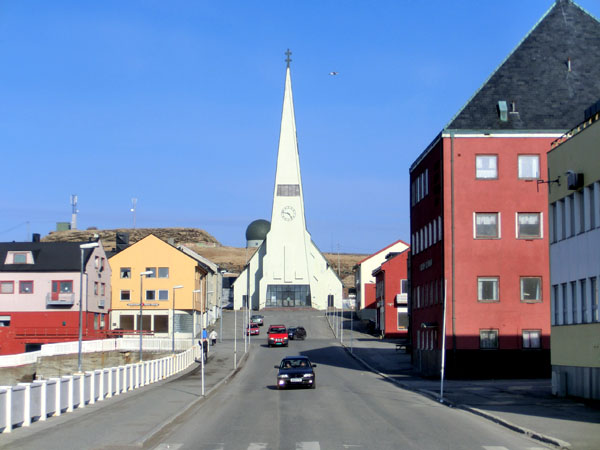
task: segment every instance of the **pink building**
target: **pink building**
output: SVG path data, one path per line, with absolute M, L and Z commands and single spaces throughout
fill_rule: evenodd
M 81 249 L 79 245 L 91 243 L 83 242 L 14 242 L 0 244 L 0 354 L 14 354 L 38 350 L 42 344 L 78 340 L 79 330 L 79 305 L 82 298 L 82 332 L 84 340 L 103 338 L 108 327 L 108 314 L 110 310 L 110 268 L 101 242 L 96 248 Z M 83 284 L 83 296 L 79 285 Z M 82 261 L 84 269 L 81 276 Z

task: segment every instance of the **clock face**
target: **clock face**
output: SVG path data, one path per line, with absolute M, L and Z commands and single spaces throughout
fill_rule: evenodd
M 291 221 L 296 217 L 296 213 L 295 209 L 291 206 L 286 206 L 282 208 L 281 213 L 282 218 L 287 221 Z

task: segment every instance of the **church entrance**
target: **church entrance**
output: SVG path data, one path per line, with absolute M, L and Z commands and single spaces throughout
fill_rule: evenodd
M 266 307 L 310 307 L 311 305 L 310 285 L 267 285 Z

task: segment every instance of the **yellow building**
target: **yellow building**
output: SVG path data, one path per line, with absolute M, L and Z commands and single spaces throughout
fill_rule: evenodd
M 111 330 L 140 330 L 140 322 L 144 331 L 151 332 L 156 336 L 171 336 L 174 328 L 176 338 L 192 338 L 199 334 L 202 328 L 208 325 L 208 310 L 213 306 L 208 304 L 207 277 L 218 276 L 218 271 L 211 267 L 212 263 L 206 264 L 168 243 L 151 234 L 108 259 L 112 269 L 112 297 Z

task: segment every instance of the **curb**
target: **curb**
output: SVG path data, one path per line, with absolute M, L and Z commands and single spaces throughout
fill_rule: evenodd
M 451 408 L 458 408 L 484 418 L 500 425 L 513 431 L 524 434 L 529 437 L 538 441 L 556 446 L 560 449 L 571 449 L 572 445 L 568 442 L 516 425 L 499 417 L 476 408 L 461 404 L 457 404 L 445 399 L 440 399 L 439 394 L 423 389 L 415 388 L 405 383 L 395 380 L 386 374 L 376 369 L 370 365 L 360 357 L 351 352 L 346 345 L 340 342 L 340 345 L 345 349 L 348 354 L 369 370 L 375 373 L 389 381 L 404 389 L 422 394 L 431 399 Z
M 159 434 L 167 427 L 172 424 L 194 407 L 203 402 L 209 397 L 213 395 L 223 384 L 225 384 L 240 371 L 246 360 L 248 358 L 249 352 L 243 354 L 238 363 L 237 368 L 230 371 L 228 375 L 227 375 L 214 386 L 207 391 L 204 396 L 201 396 L 191 402 L 186 406 L 177 414 L 166 420 L 162 423 L 158 425 L 151 431 L 141 438 L 136 441 L 133 446 L 138 448 L 142 448 Z

